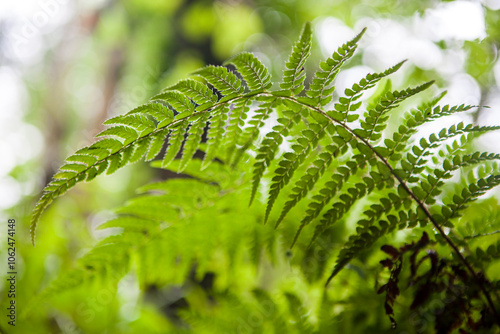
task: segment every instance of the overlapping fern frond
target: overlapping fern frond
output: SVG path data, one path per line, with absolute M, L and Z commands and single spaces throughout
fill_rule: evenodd
M 271 219 L 276 226 L 284 223 L 292 210 L 301 217 L 291 246 L 300 240 L 300 232 L 314 224 L 311 244 L 339 222 L 363 199 L 369 204 L 358 217 L 355 232 L 350 236 L 341 250 L 329 279 L 337 274 L 362 251 L 368 249 L 380 238 L 396 230 L 424 226 L 429 223 L 454 250 L 459 252 L 442 227 L 450 227 L 468 204 L 500 183 L 500 171 L 494 164 L 488 175 L 480 173 L 467 185 L 450 195 L 442 187 L 454 172 L 483 165 L 499 159 L 499 155 L 482 152 L 465 153 L 460 148 L 482 133 L 497 130 L 500 126 L 478 126 L 460 123 L 443 129 L 427 138 L 418 138 L 417 133 L 420 126 L 449 115 L 472 110 L 474 106 L 438 106 L 440 96 L 406 113 L 396 130 L 391 133 L 385 130 L 389 119 L 394 116 L 393 110 L 414 96 L 428 90 L 432 82 L 403 90 L 387 91 L 372 104 L 365 103 L 363 95 L 380 81 L 400 69 L 403 61 L 380 73 L 370 73 L 343 92 L 334 93 L 334 79 L 344 63 L 353 56 L 364 31 L 342 46 L 321 64 L 309 86 L 305 88 L 305 63 L 311 51 L 312 35 L 310 24 L 306 24 L 286 63 L 280 90 L 270 90 L 272 82 L 269 72 L 257 57 L 249 53 L 241 53 L 227 61 L 236 69 L 211 65 L 194 72 L 196 79 L 184 79 L 154 97 L 147 103 L 123 115 L 115 117 L 104 123 L 112 126 L 98 135 L 102 139 L 69 157 L 47 186 L 33 213 L 31 232 L 33 240 L 37 223 L 44 209 L 56 198 L 80 182 L 88 181 L 105 172 L 109 174 L 132 162 L 155 159 L 160 152 L 165 152 L 157 161 L 165 168 L 180 155 L 176 170 L 182 171 L 190 164 L 197 149 L 204 149 L 205 157 L 201 168 L 207 168 L 214 159 L 225 165 L 244 171 L 252 172 L 250 203 L 256 199 L 264 177 L 270 183 L 263 223 Z M 136 209 L 140 218 L 125 221 L 127 225 L 145 238 L 156 224 L 148 226 L 152 208 L 146 206 Z M 299 202 L 307 202 L 305 212 L 296 213 Z M 201 144 L 202 133 L 208 127 L 208 141 Z M 429 167 L 428 160 L 432 156 L 437 167 Z M 276 124 L 268 123 L 272 113 L 276 116 Z M 496 257 L 497 247 L 485 253 Z M 263 133 L 265 125 L 272 125 L 272 131 Z M 279 205 L 279 215 L 275 217 L 272 211 Z M 282 153 L 285 140 L 290 148 Z

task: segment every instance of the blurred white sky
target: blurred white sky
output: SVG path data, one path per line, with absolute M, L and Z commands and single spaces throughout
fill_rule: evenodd
M 479 104 L 480 87 L 464 70 L 465 53 L 460 49 L 461 41 L 481 39 L 486 37 L 483 4 L 493 9 L 500 9 L 500 0 L 484 0 L 480 1 L 458 1 L 441 3 L 435 8 L 425 11 L 423 16 L 416 15 L 407 19 L 367 18 L 357 21 L 354 31 L 336 18 L 321 18 L 316 21 L 316 33 L 325 57 L 330 56 L 334 50 L 366 26 L 368 30 L 361 44 L 364 49 L 363 65 L 349 69 L 340 74 L 337 81 L 337 91 L 342 91 L 367 73 L 384 69 L 404 59 L 424 69 L 434 69 L 451 83 L 444 103 L 457 104 Z M 38 129 L 24 121 L 25 112 L 29 105 L 28 95 L 22 78 L 22 74 L 40 62 L 45 52 L 58 38 L 65 26 L 74 16 L 77 11 L 76 3 L 80 8 L 100 6 L 104 1 L 34 0 L 0 1 L 0 21 L 6 20 L 10 28 L 4 34 L 8 54 L 0 58 L 8 61 L 0 64 L 0 130 L 0 210 L 10 207 L 16 203 L 22 195 L 38 191 L 35 176 L 30 182 L 20 183 L 8 175 L 14 167 L 36 157 L 43 152 L 43 137 Z M 486 103 L 492 107 L 479 118 L 480 124 L 500 124 L 500 94 L 496 94 Z M 482 143 L 487 150 L 500 153 L 500 135 L 492 134 L 485 137 Z M 440 40 L 456 42 L 457 47 L 451 51 L 438 48 L 434 42 Z M 470 119 L 466 114 L 447 119 L 447 124 Z M 495 77 L 500 88 L 500 62 L 495 65 Z M 429 133 L 444 125 L 440 122 L 423 131 Z M 398 88 L 398 75 L 394 75 L 395 85 Z

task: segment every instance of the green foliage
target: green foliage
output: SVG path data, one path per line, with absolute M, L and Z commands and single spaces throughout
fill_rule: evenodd
M 462 153 L 478 134 L 500 128 L 496 126 L 482 127 L 459 123 L 426 138 L 415 137 L 421 125 L 453 114 L 470 110 L 472 106 L 437 106 L 442 95 L 405 113 L 395 132 L 385 131 L 393 110 L 408 99 L 429 89 L 433 82 L 398 91 L 386 91 L 370 105 L 363 102 L 362 95 L 384 78 L 401 69 L 403 61 L 381 73 L 368 74 L 340 96 L 334 95 L 333 81 L 340 68 L 354 53 L 364 31 L 342 46 L 322 64 L 305 93 L 305 62 L 310 54 L 312 41 L 311 25 L 307 22 L 286 63 L 281 90 L 271 91 L 272 82 L 267 68 L 251 53 L 242 53 L 227 61 L 237 69 L 210 65 L 193 73 L 203 81 L 184 79 L 152 98 L 150 102 L 105 122 L 113 126 L 97 135 L 104 138 L 69 157 L 47 186 L 33 213 L 31 228 L 32 240 L 41 214 L 52 201 L 80 182 L 88 181 L 105 172 L 109 174 L 128 164 L 142 159 L 153 160 L 165 148 L 164 157 L 152 164 L 181 172 L 187 170 L 193 179 L 163 182 L 146 186 L 141 191 L 151 192 L 130 202 L 118 211 L 118 216 L 101 227 L 122 229 L 120 233 L 104 239 L 89 253 L 82 258 L 80 266 L 71 277 L 78 285 L 91 277 L 107 276 L 106 267 L 111 269 L 121 278 L 134 263 L 141 288 L 182 281 L 195 266 L 198 277 L 209 274 L 208 270 L 219 250 L 226 266 L 236 266 L 249 256 L 259 263 L 261 249 L 267 247 L 269 260 L 275 256 L 276 234 L 265 225 L 250 231 L 239 223 L 232 227 L 205 224 L 203 217 L 218 217 L 230 211 L 235 222 L 245 212 L 236 210 L 245 197 L 256 203 L 262 183 L 269 185 L 267 204 L 261 221 L 275 220 L 275 226 L 286 225 L 286 244 L 305 252 L 332 233 L 338 224 L 346 224 L 347 214 L 355 218 L 355 228 L 340 250 L 326 283 L 380 240 L 398 230 L 424 228 L 430 223 L 457 256 L 463 259 L 462 264 L 474 278 L 477 274 L 444 231 L 443 226 L 451 228 L 469 204 L 500 183 L 498 166 L 492 163 L 489 170 L 473 168 L 499 159 L 500 155 L 478 152 Z M 288 310 L 274 308 L 271 316 L 276 332 L 287 329 L 291 320 L 300 332 L 309 332 L 317 325 L 310 321 L 295 292 L 285 291 L 283 295 L 289 306 Z M 454 191 L 446 188 L 453 171 L 473 170 L 470 182 Z M 53 285 L 48 294 L 69 286 L 64 275 Z M 253 294 L 258 302 L 275 303 L 263 291 L 257 290 Z M 308 246 L 303 247 L 300 235 L 309 225 L 315 225 L 310 229 Z M 238 244 L 243 241 L 254 247 L 252 254 L 242 254 Z M 226 295 L 229 309 L 233 302 L 244 310 L 246 304 Z M 205 153 L 203 164 L 193 157 L 198 149 Z M 496 257 L 498 248 L 490 247 L 485 254 Z M 219 169 L 224 169 L 232 183 L 222 177 Z M 249 192 L 239 192 L 246 187 L 244 180 L 252 185 Z M 231 192 L 238 192 L 229 202 L 224 196 Z M 274 217 L 272 208 L 280 206 L 278 217 Z M 156 263 L 164 263 L 166 270 L 157 270 Z M 478 262 L 486 258 L 477 250 Z M 205 128 L 208 133 L 206 142 L 202 141 Z M 286 219 L 292 210 L 296 219 Z M 218 268 L 217 274 L 224 276 L 224 269 Z M 480 288 L 484 283 L 472 279 Z M 496 314 L 491 302 L 489 312 Z M 266 124 L 273 129 L 264 133 Z M 332 110 L 328 104 L 335 98 Z M 198 320 L 208 315 L 197 314 Z M 427 160 L 432 155 L 433 165 Z M 212 203 L 221 203 L 222 209 Z M 324 277 L 321 271 L 315 276 Z
M 304 87 L 303 83 L 305 79 L 305 63 L 310 54 L 312 42 L 312 36 L 311 25 L 310 23 L 306 23 L 303 28 L 299 39 L 293 47 L 291 55 L 286 63 L 283 77 L 283 81 L 280 86 L 284 94 L 289 95 L 296 95 L 303 91 Z
M 363 35 L 366 30 L 365 28 L 354 38 L 350 41 L 339 47 L 337 51 L 325 61 L 320 63 L 320 69 L 316 73 L 306 94 L 313 99 L 317 99 L 317 104 L 323 106 L 327 104 L 331 101 L 334 88 L 331 84 L 339 72 L 339 70 L 344 63 L 352 57 L 357 47 L 357 43 Z
M 233 64 L 242 76 L 246 83 L 250 91 L 255 91 L 264 90 L 270 88 L 272 85 L 271 77 L 267 69 L 253 54 L 245 52 L 233 57 L 225 63 L 229 64 Z

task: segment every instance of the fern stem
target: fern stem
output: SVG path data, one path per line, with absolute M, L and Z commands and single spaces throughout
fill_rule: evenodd
M 284 98 L 300 104 L 322 115 L 334 123 L 338 124 L 366 145 L 389 170 L 394 177 L 409 195 L 417 204 L 422 210 L 434 226 L 439 233 L 457 255 L 462 262 L 476 281 L 487 300 L 489 306 L 496 320 L 496 322 L 500 324 L 500 318 L 499 318 L 495 307 L 488 291 L 470 263 L 466 259 L 457 247 L 434 218 L 426 206 L 413 192 L 404 181 L 395 173 L 393 168 L 387 160 L 379 153 L 374 148 L 369 142 L 359 135 L 343 122 L 334 119 L 328 115 L 324 111 L 319 108 L 303 103 L 292 97 L 282 97 Z M 329 282 L 333 276 L 330 276 L 327 282 Z

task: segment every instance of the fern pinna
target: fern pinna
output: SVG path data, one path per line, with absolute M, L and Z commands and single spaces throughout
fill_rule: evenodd
M 228 60 L 225 66 L 207 66 L 195 72 L 193 78 L 185 79 L 159 93 L 147 103 L 104 123 L 112 126 L 99 134 L 100 140 L 68 157 L 46 188 L 33 213 L 31 224 L 31 237 L 34 242 L 36 227 L 42 213 L 53 200 L 80 182 L 89 181 L 103 173 L 111 174 L 125 165 L 144 159 L 167 169 L 173 162 L 178 172 L 182 172 L 193 160 L 194 153 L 198 150 L 206 152 L 200 168 L 205 171 L 214 162 L 244 171 L 252 164 L 250 189 L 248 196 L 250 203 L 260 198 L 263 179 L 269 186 L 263 223 L 270 221 L 275 226 L 297 220 L 289 217 L 290 212 L 305 208 L 289 245 L 293 247 L 301 238 L 301 233 L 310 228 L 312 232 L 307 242 L 311 247 L 360 203 L 369 203 L 357 219 L 356 228 L 340 250 L 327 283 L 364 250 L 368 249 L 384 236 L 394 231 L 425 226 L 430 223 L 438 239 L 447 244 L 478 283 L 492 313 L 496 312 L 490 289 L 445 230 L 452 227 L 468 204 L 500 183 L 500 173 L 494 161 L 500 159 L 500 155 L 477 152 L 466 152 L 466 144 L 484 132 L 500 129 L 500 126 L 481 126 L 459 123 L 423 138 L 418 137 L 418 127 L 440 118 L 474 109 L 471 105 L 438 105 L 443 94 L 407 112 L 394 131 L 386 130 L 389 118 L 397 116 L 392 111 L 410 98 L 430 88 L 433 81 L 402 90 L 391 91 L 389 84 L 366 102 L 363 96 L 369 89 L 401 68 L 401 62 L 379 73 L 370 73 L 343 92 L 334 92 L 334 81 L 341 68 L 354 55 L 363 31 L 342 46 L 320 65 L 306 90 L 306 62 L 311 52 L 312 36 L 310 24 L 306 24 L 287 61 L 279 89 L 273 90 L 270 73 L 257 57 L 250 53 L 241 53 Z M 445 188 L 446 182 L 457 170 L 473 170 L 478 166 L 489 166 L 490 173 L 476 173 L 470 183 L 452 190 Z M 154 224 L 147 228 L 159 228 L 160 215 L 155 224 L 140 219 L 111 221 L 104 227 L 126 227 L 124 233 L 134 225 Z M 200 139 L 207 128 L 208 132 L 206 143 Z M 265 126 L 272 126 L 271 131 L 264 133 Z

